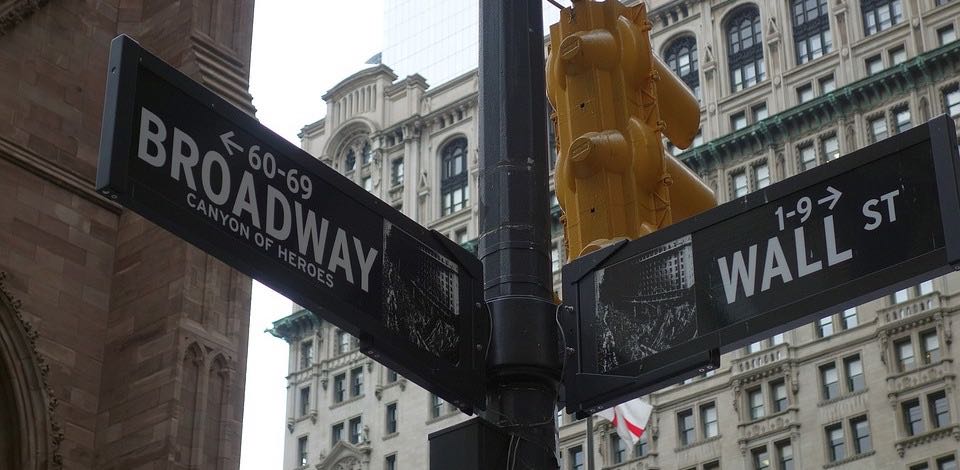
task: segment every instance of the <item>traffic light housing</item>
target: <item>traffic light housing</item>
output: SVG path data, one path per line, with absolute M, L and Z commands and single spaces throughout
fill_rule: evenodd
M 651 28 L 645 3 L 627 8 L 615 0 L 602 1 L 574 0 L 572 7 L 563 9 L 559 23 L 552 25 L 546 73 L 548 98 L 554 110 L 551 116 L 557 131 L 558 157 L 556 176 L 556 194 L 562 209 L 568 260 L 595 250 L 617 239 L 634 239 L 715 206 L 716 202 L 713 192 L 677 159 L 664 153 L 662 142 L 664 135 L 678 148 L 687 148 L 692 142 L 699 127 L 699 102 L 686 87 L 651 50 L 649 32 Z M 661 102 L 668 111 L 660 113 Z

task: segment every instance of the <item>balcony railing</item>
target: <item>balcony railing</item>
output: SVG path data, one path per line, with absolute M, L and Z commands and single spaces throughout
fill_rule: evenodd
M 896 304 L 878 311 L 878 319 L 881 327 L 889 325 L 921 314 L 939 309 L 941 306 L 940 296 L 938 292 L 931 293 Z

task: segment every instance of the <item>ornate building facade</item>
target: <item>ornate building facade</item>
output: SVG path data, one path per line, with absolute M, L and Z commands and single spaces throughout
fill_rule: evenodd
M 725 202 L 786 178 L 945 113 L 960 120 L 960 42 L 956 42 L 960 1 L 938 0 L 649 0 L 654 49 L 701 100 L 702 129 L 692 149 L 666 148 L 695 170 Z M 956 469 L 960 444 L 960 400 L 956 388 L 957 350 L 951 345 L 957 330 L 959 277 L 949 274 L 722 355 L 720 369 L 650 395 L 655 410 L 646 438 L 628 449 L 603 420 L 596 422 L 596 468 L 708 470 L 722 468 L 786 469 L 803 468 Z M 472 72 L 430 89 L 416 75 L 398 80 L 385 65 L 356 73 L 326 93 L 328 117 L 303 128 L 303 148 L 421 223 L 467 245 L 477 236 L 477 74 Z M 427 433 L 465 419 L 437 399 L 356 352 L 354 342 L 332 326 L 300 310 L 276 322 L 273 333 L 290 343 L 287 444 L 283 469 L 334 468 L 349 461 L 364 469 L 427 469 Z M 560 413 L 560 445 L 564 470 L 586 469 L 585 422 Z M 560 268 L 562 243 L 554 239 L 554 269 Z
M 246 111 L 254 113 L 248 89 L 253 0 L 97 1 L 5 0 L 0 5 L 0 279 L 0 469 L 233 469 L 238 468 L 251 282 L 246 277 L 96 193 L 94 189 L 110 40 L 120 33 L 130 35 L 142 45 Z

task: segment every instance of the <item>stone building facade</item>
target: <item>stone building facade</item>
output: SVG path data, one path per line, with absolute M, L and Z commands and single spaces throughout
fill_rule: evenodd
M 960 2 L 938 0 L 650 0 L 654 49 L 701 99 L 701 132 L 692 149 L 666 148 L 695 170 L 725 202 L 946 113 L 960 120 L 960 42 L 956 42 Z M 640 469 L 805 468 L 956 469 L 960 442 L 960 401 L 956 389 L 956 348 L 959 277 L 949 274 L 722 355 L 720 369 L 650 395 L 655 411 L 645 440 L 627 449 L 603 419 L 596 422 L 596 468 Z M 421 223 L 467 245 L 476 237 L 477 128 L 476 124 L 477 74 L 473 72 L 428 89 L 416 75 L 398 80 L 385 65 L 356 73 L 326 93 L 328 117 L 303 128 L 302 147 Z M 365 469 L 426 468 L 427 433 L 462 420 L 417 386 L 402 384 L 387 370 L 356 352 L 351 340 L 307 312 L 299 311 L 276 322 L 272 332 L 290 343 L 287 443 L 283 468 L 335 468 L 348 460 Z M 585 469 L 585 422 L 560 413 L 560 446 L 564 470 Z M 349 385 L 356 370 L 362 375 L 362 387 L 341 393 L 336 378 Z M 554 269 L 560 268 L 562 244 L 554 238 Z M 351 420 L 360 423 L 361 433 L 348 433 Z
M 0 271 L 4 277 L 0 297 L 0 469 L 229 469 L 238 468 L 251 280 L 94 192 L 110 40 L 121 33 L 130 35 L 148 49 L 250 113 L 254 111 L 248 89 L 253 0 L 183 0 L 166 2 L 141 0 L 84 1 L 8 0 L 0 2 Z

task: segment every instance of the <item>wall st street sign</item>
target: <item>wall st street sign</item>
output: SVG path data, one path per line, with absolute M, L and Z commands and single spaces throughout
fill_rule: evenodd
M 719 354 L 955 269 L 960 261 L 960 171 L 954 122 L 944 115 L 918 127 L 634 241 L 623 242 L 572 262 L 563 269 L 564 300 L 569 307 L 561 318 L 566 338 L 577 351 L 572 365 L 567 366 L 564 379 L 567 410 L 581 415 L 674 383 L 718 365 Z
M 255 278 L 360 339 L 361 349 L 415 382 L 468 412 L 483 406 L 483 359 L 490 327 L 486 316 L 475 315 L 482 300 L 482 266 L 474 256 L 439 234 L 426 229 L 274 133 L 249 116 L 147 52 L 125 35 L 112 42 L 97 186 L 98 190 L 235 268 Z

